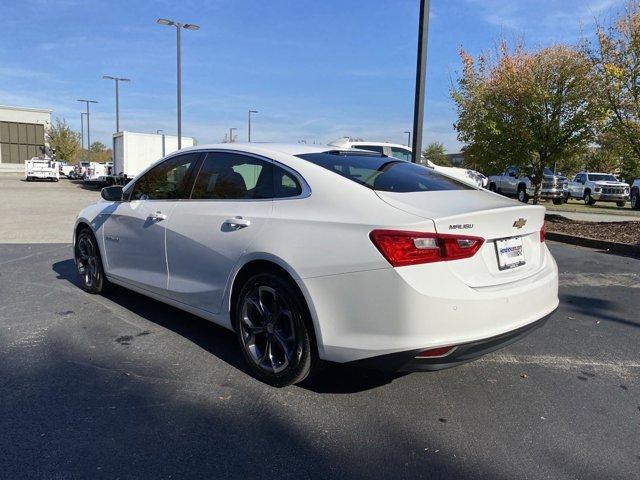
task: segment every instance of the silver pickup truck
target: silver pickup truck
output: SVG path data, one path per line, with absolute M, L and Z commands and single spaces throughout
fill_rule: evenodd
M 630 187 L 627 183 L 621 182 L 612 174 L 588 172 L 579 172 L 569 184 L 569 193 L 571 198 L 583 200 L 586 205 L 594 205 L 596 201 L 615 202 L 618 207 L 624 207 L 625 203 L 629 200 L 630 191 Z
M 631 208 L 638 210 L 640 210 L 640 177 L 639 179 L 635 179 L 631 187 L 630 199 L 631 201 Z
M 503 173 L 489 177 L 489 190 L 508 196 L 516 196 L 522 203 L 527 203 L 530 197 L 534 196 L 534 188 L 531 180 L 532 172 L 532 168 L 523 168 L 515 166 L 508 166 Z M 549 168 L 545 168 L 540 197 L 544 199 L 552 199 L 553 203 L 559 205 L 565 201 L 568 194 L 568 182 L 566 177 L 554 174 Z

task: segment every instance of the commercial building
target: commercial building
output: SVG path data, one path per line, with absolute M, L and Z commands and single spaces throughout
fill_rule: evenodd
M 52 110 L 48 109 L 29 108 L 0 105 L 0 166 L 4 169 L 14 167 L 20 167 L 24 166 L 24 161 L 44 153 L 46 142 L 46 133 L 50 127 Z

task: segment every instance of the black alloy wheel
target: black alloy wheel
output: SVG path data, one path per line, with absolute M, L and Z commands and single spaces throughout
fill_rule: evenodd
M 90 229 L 84 228 L 78 234 L 74 248 L 76 267 L 81 279 L 81 285 L 82 289 L 90 293 L 95 294 L 103 292 L 107 285 L 107 281 L 105 277 L 99 250 L 94 236 Z
M 303 299 L 289 281 L 275 274 L 269 273 L 261 273 L 250 278 L 243 287 L 238 297 L 235 310 L 234 326 L 244 357 L 253 373 L 261 380 L 273 386 L 281 387 L 297 383 L 305 379 L 317 362 L 312 346 L 311 322 Z

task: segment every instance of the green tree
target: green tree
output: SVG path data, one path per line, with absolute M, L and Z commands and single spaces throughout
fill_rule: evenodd
M 601 92 L 601 97 L 609 113 L 607 126 L 610 133 L 615 135 L 616 151 L 624 158 L 621 170 L 624 177 L 629 178 L 640 176 L 640 9 L 637 1 L 628 2 L 624 12 L 608 28 L 598 24 L 596 45 L 585 41 L 584 50 L 591 60 L 596 70 L 597 89 Z
M 443 144 L 439 142 L 435 141 L 427 145 L 425 149 L 422 152 L 422 157 L 426 163 L 426 161 L 430 161 L 435 164 L 441 166 L 451 166 L 450 162 L 448 158 L 445 153 L 445 148 Z
M 88 156 L 89 160 L 95 162 L 103 163 L 111 160 L 112 156 L 112 151 L 105 146 L 101 141 L 97 141 L 92 143 L 89 149 Z
M 482 55 L 476 60 L 461 50 L 463 69 L 452 89 L 452 96 L 457 105 L 458 119 L 455 125 L 459 140 L 465 143 L 465 155 L 487 173 L 497 172 L 510 164 L 533 168 L 534 203 L 538 203 L 543 176 L 543 167 L 552 167 L 585 151 L 595 138 L 603 116 L 593 85 L 592 66 L 585 54 L 567 46 L 557 45 L 528 53 L 520 43 L 512 49 L 502 40 L 492 57 Z
M 64 119 L 57 118 L 51 126 L 47 133 L 47 138 L 51 148 L 55 149 L 56 155 L 56 159 L 68 162 L 72 162 L 76 160 L 80 150 L 80 135 L 76 132 L 72 130 Z

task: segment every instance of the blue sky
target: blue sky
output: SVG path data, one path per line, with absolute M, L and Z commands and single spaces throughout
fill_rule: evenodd
M 238 128 L 239 140 L 246 140 L 247 109 L 257 109 L 251 129 L 254 141 L 327 142 L 344 135 L 405 143 L 405 130 L 411 129 L 417 30 L 418 0 L 258 0 L 158 1 L 0 0 L 3 23 L 0 45 L 0 104 L 52 108 L 54 117 L 66 118 L 78 131 L 82 106 L 76 99 L 91 98 L 100 101 L 92 109 L 92 139 L 109 144 L 115 124 L 113 81 L 101 80 L 103 74 L 130 77 L 133 82 L 121 86 L 121 130 L 175 133 L 175 34 L 172 28 L 154 24 L 159 16 L 201 25 L 199 32 L 183 31 L 183 134 L 197 137 L 199 143 L 218 142 L 230 126 Z M 442 141 L 450 152 L 460 149 L 454 132 L 455 110 L 449 96 L 449 86 L 459 68 L 458 49 L 461 45 L 474 55 L 490 48 L 500 36 L 524 39 L 530 48 L 561 42 L 576 43 L 583 32 L 592 32 L 595 18 L 606 21 L 622 6 L 625 0 L 431 0 L 424 141 Z

